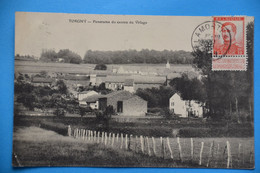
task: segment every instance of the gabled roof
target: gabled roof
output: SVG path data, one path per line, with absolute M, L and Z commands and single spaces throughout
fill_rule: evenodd
M 92 103 L 98 101 L 99 98 L 104 98 L 105 96 L 106 95 L 95 94 L 97 95 L 92 95 L 88 97 L 81 100 L 82 101 L 86 101 L 88 103 Z
M 110 93 L 106 95 L 103 95 L 108 98 L 109 97 L 113 97 L 119 94 L 123 95 L 124 96 L 129 96 L 129 97 L 133 95 L 134 94 L 132 94 L 129 92 L 124 90 L 121 90 L 117 91 Z
M 87 94 L 91 92 L 93 92 L 97 93 L 98 92 L 91 90 L 87 90 L 89 91 L 83 91 L 78 94 Z
M 127 75 L 109 75 L 105 78 L 105 82 L 120 83 L 124 83 L 125 79 L 129 78 L 131 76 Z

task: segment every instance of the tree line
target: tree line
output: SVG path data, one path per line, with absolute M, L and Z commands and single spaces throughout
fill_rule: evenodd
M 194 58 L 190 52 L 185 51 L 181 50 L 177 51 L 167 50 L 159 51 L 155 50 L 143 49 L 141 51 L 133 50 L 109 51 L 96 51 L 88 50 L 85 55 L 83 59 L 77 54 L 68 49 L 63 49 L 56 53 L 54 50 L 43 50 L 40 57 L 40 60 L 46 62 L 59 62 L 79 64 L 81 63 L 98 64 L 124 64 L 143 63 L 154 64 L 161 63 L 165 63 L 168 61 L 175 64 L 191 64 Z
M 192 52 L 182 51 L 184 50 L 177 51 L 173 51 L 165 50 L 161 51 L 145 49 L 140 50 L 142 51 L 133 50 L 115 51 L 96 51 L 88 50 L 85 55 L 84 58 L 84 63 L 103 64 L 122 64 L 143 63 L 154 64 L 161 63 L 165 63 L 169 60 L 170 63 L 179 64 L 190 64 L 193 62 L 193 58 L 194 58 L 191 53 Z

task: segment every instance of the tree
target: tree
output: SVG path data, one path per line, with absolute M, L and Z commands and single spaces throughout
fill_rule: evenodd
M 56 110 L 55 108 L 54 114 L 58 117 L 64 117 L 65 115 L 65 110 L 62 108 L 57 108 Z
M 66 85 L 63 80 L 58 80 L 56 83 L 56 85 L 58 89 L 58 91 L 62 94 L 67 94 L 68 90 L 67 86 Z
M 41 57 L 40 55 L 40 60 L 46 62 L 52 62 L 55 61 L 53 62 L 57 61 L 58 57 L 56 52 L 53 50 L 42 50 Z
M 171 80 L 169 84 L 173 87 L 179 92 L 180 92 L 181 96 L 184 100 L 197 100 L 205 102 L 207 94 L 206 93 L 206 89 L 204 85 L 200 80 L 196 78 L 190 79 L 188 78 L 187 74 L 183 74 L 181 78 L 176 78 Z
M 31 94 L 21 93 L 23 94 L 19 94 L 17 97 L 17 101 L 18 103 L 22 103 L 25 107 L 29 108 L 29 110 L 34 110 L 34 103 L 36 100 L 35 96 Z

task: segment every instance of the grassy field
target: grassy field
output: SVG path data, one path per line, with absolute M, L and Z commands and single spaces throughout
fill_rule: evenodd
M 40 62 L 26 61 L 15 61 L 15 70 L 16 72 L 27 73 L 38 73 L 41 71 L 53 72 L 64 73 L 83 73 L 88 74 L 94 72 L 94 70 L 95 64 L 79 64 L 59 63 L 53 63 L 55 62 L 49 63 Z M 108 64 L 107 67 L 107 71 L 111 73 L 113 68 L 118 68 L 121 66 L 125 68 L 126 70 L 130 69 L 131 71 L 140 70 L 142 71 L 159 72 L 165 69 L 165 64 Z M 174 64 L 173 66 L 172 64 L 170 71 L 179 72 L 188 71 L 192 70 L 192 69 L 191 65 Z
M 111 120 L 109 124 L 109 131 L 115 133 L 123 133 L 137 135 L 141 135 L 159 137 L 173 137 L 173 130 L 177 130 L 180 137 L 254 137 L 254 131 L 253 127 L 251 123 L 237 124 L 228 124 L 224 121 L 219 122 L 215 121 L 204 122 L 199 119 L 191 119 L 188 121 L 187 119 L 169 120 L 162 118 L 143 118 L 141 119 L 133 119 L 129 122 L 119 122 L 114 119 Z M 14 125 L 19 126 L 29 126 L 33 125 L 37 126 L 42 125 L 46 125 L 50 127 L 46 129 L 48 129 L 56 131 L 55 128 L 59 123 L 59 128 L 56 130 L 64 129 L 69 125 L 73 128 L 79 128 L 100 131 L 107 131 L 108 129 L 101 125 L 100 122 L 97 122 L 95 117 L 64 117 L 60 118 L 55 116 L 51 117 L 39 116 L 15 116 Z
M 104 145 L 92 143 L 78 139 L 73 138 L 60 135 L 52 131 L 45 130 L 37 127 L 17 127 L 14 129 L 13 144 L 13 166 L 83 166 L 88 166 L 95 167 L 99 166 L 104 167 L 173 167 L 187 167 L 188 165 L 184 163 L 183 164 L 174 162 L 171 160 L 163 160 L 162 158 L 154 157 L 148 157 L 144 155 L 135 153 L 128 151 L 121 150 L 105 147 Z

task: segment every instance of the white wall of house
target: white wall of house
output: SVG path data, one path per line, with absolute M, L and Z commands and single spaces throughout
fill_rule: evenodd
M 190 104 L 191 110 L 193 114 L 197 117 L 203 117 L 203 107 L 200 102 L 199 102 L 192 100 L 191 99 Z
M 176 93 L 170 98 L 169 103 L 169 109 L 173 111 L 176 114 L 181 116 L 179 117 L 188 117 L 188 114 L 186 108 L 187 108 L 185 102 L 186 104 L 185 100 L 181 100 L 183 99 Z
M 169 109 L 174 111 L 174 113 L 180 115 L 182 117 L 188 117 L 188 112 L 191 112 L 194 116 L 199 117 L 203 117 L 203 104 L 201 102 L 194 100 L 189 100 L 191 101 L 186 100 L 182 100 L 182 98 L 176 92 L 169 100 Z
M 130 93 L 134 93 L 135 92 L 134 87 L 135 86 L 124 86 L 124 90 L 130 92 Z

